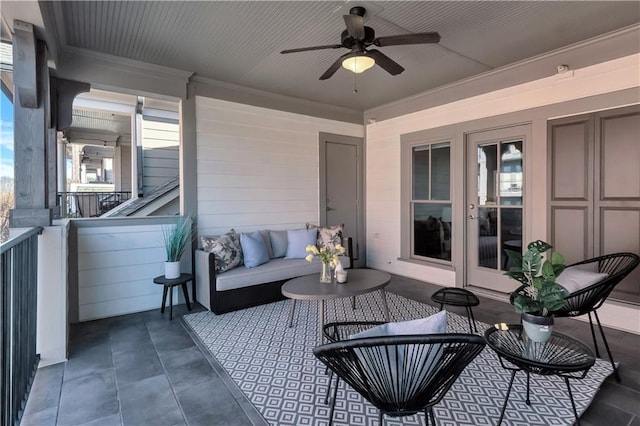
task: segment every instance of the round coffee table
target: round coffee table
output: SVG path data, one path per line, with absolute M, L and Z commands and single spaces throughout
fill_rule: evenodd
M 355 296 L 379 290 L 381 295 L 385 319 L 389 322 L 389 313 L 386 298 L 385 288 L 389 283 L 391 277 L 389 273 L 368 269 L 349 269 L 348 274 L 348 282 L 340 284 L 336 283 L 320 283 L 319 274 L 315 274 L 298 277 L 288 281 L 281 287 L 282 294 L 292 300 L 288 326 L 292 327 L 296 301 L 303 300 L 318 301 L 319 334 L 319 343 L 323 343 L 324 313 L 324 301 L 337 298 L 352 297 L 355 308 Z

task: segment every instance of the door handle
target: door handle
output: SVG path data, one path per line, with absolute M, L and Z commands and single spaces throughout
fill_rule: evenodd
M 469 215 L 468 218 L 471 219 L 477 219 L 477 216 L 471 215 Z
M 328 206 L 326 207 L 326 211 L 334 211 L 335 209 Z

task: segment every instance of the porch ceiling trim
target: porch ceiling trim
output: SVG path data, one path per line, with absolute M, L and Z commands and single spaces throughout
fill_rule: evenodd
M 295 113 L 333 120 L 357 124 L 364 124 L 362 112 L 345 108 L 287 96 L 237 85 L 195 75 L 191 79 L 195 87 L 196 95 L 213 98 L 281 111 Z
M 92 87 L 108 90 L 120 89 L 124 88 L 141 95 L 157 97 L 165 96 L 173 100 L 186 98 L 186 86 L 193 72 L 156 65 L 73 47 L 66 47 L 59 52 L 57 66 L 58 76 L 68 79 L 91 83 Z

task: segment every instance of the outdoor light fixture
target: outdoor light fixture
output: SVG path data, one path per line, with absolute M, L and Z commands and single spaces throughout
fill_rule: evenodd
M 360 55 L 361 56 L 355 55 L 357 56 L 351 56 L 343 60 L 342 65 L 345 68 L 355 73 L 361 73 L 372 67 L 375 63 L 374 59 L 368 56 Z

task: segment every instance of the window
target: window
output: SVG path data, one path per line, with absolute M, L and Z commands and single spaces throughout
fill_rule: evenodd
M 2 41 L 0 44 L 0 86 L 1 90 L 0 97 L 0 243 L 9 239 L 9 211 L 14 208 L 14 139 L 13 134 L 14 122 L 13 99 L 13 87 L 12 44 Z
M 409 202 L 410 241 L 410 248 L 409 257 L 419 259 L 437 259 L 451 262 L 451 240 L 452 230 L 451 207 L 451 151 L 450 142 L 428 144 L 415 144 L 410 146 L 411 161 L 410 166 L 411 194 Z

